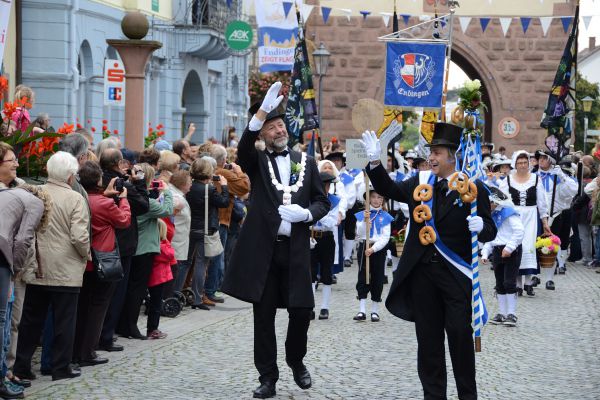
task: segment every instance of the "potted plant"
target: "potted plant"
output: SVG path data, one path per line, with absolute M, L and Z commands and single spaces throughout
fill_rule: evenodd
M 392 230 L 391 240 L 395 243 L 397 257 L 400 257 L 402 254 L 406 237 L 406 230 L 404 229 L 398 230 L 394 229 L 396 230 Z
M 537 237 L 535 244 L 536 249 L 540 266 L 540 267 L 545 268 L 554 268 L 558 252 L 560 250 L 560 246 L 561 242 L 559 237 L 555 235 L 552 235 L 548 237 Z

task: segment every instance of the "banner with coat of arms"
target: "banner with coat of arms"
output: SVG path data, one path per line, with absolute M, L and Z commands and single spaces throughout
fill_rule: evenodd
M 426 109 L 434 109 L 441 108 L 442 102 L 446 50 L 446 44 L 442 43 L 394 42 L 387 42 L 386 69 L 386 80 L 384 105 L 389 106 L 411 108 L 422 107 Z

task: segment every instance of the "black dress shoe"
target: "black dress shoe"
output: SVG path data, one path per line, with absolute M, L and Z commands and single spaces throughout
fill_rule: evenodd
M 106 358 L 96 357 L 95 358 L 84 360 L 86 359 L 82 359 L 79 363 L 80 367 L 93 366 L 107 363 L 109 360 Z
M 389 283 L 388 276 L 386 275 L 384 275 L 383 282 L 383 284 L 387 284 Z
M 201 310 L 210 310 L 210 309 L 207 305 L 203 304 L 199 304 L 197 305 L 193 305 L 190 307 L 194 310 L 198 309 Z
M 310 374 L 304 364 L 301 364 L 297 366 L 293 366 L 288 364 L 292 370 L 293 375 L 295 383 L 302 389 L 305 390 L 311 387 L 312 383 Z
M 52 374 L 52 381 L 75 378 L 81 376 L 81 372 L 80 369 L 77 369 L 69 367 L 66 371 L 57 372 Z
M 256 398 L 263 399 L 275 397 L 276 393 L 275 387 L 275 383 L 269 382 L 264 382 L 258 387 L 253 391 L 253 398 Z
M 14 391 L 16 390 L 10 388 L 3 384 L 1 384 L 0 387 L 0 398 L 5 399 L 23 399 L 24 397 L 23 389 L 21 387 L 20 391 Z
M 130 337 L 134 339 L 145 340 L 149 339 L 147 337 L 147 336 L 142 335 L 140 332 L 136 332 L 130 335 Z
M 535 296 L 534 289 L 533 291 L 533 286 L 529 285 L 524 285 L 524 290 L 528 296 L 532 297 Z
M 30 380 L 34 380 L 37 378 L 36 374 L 29 370 L 30 371 L 18 371 L 20 372 L 13 371 L 13 375 L 17 376 L 19 379 L 24 380 L 22 379 Z
M 359 312 L 353 319 L 353 320 L 358 321 L 365 321 L 366 319 L 366 314 L 362 312 Z
M 546 289 L 549 290 L 555 290 L 555 285 L 553 281 L 549 281 L 547 282 L 546 283 Z
M 315 318 L 315 311 L 313 310 L 311 310 L 311 313 L 310 320 L 314 320 Z
M 329 318 L 329 313 L 328 309 L 321 309 L 320 312 L 319 316 L 319 320 L 325 320 Z
M 98 346 L 99 351 L 100 350 L 111 352 L 117 352 L 125 350 L 123 349 L 125 348 L 121 345 L 112 343 L 108 345 L 104 344 Z

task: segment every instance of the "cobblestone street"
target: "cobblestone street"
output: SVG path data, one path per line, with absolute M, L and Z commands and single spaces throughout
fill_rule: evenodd
M 176 319 L 161 318 L 161 329 L 170 335 L 166 340 L 144 341 L 118 339 L 127 349 L 121 353 L 101 353 L 111 359 L 107 365 L 83 368 L 81 378 L 52 383 L 49 377 L 39 377 L 27 392 L 28 399 L 247 399 L 257 385 L 257 374 L 252 361 L 252 313 L 250 305 L 230 298 L 210 312 L 186 310 Z M 579 265 L 570 265 L 566 276 L 556 276 L 556 292 L 551 292 L 539 287 L 534 298 L 520 298 L 518 306 L 519 325 L 516 329 L 487 325 L 483 334 L 483 351 L 477 355 L 478 388 L 481 399 L 600 399 L 600 275 Z M 287 317 L 285 311 L 279 311 L 277 323 L 280 377 L 276 390 L 280 399 L 422 399 L 422 392 L 416 369 L 416 341 L 413 325 L 381 311 L 381 323 L 357 323 L 351 319 L 358 310 L 354 287 L 357 269 L 354 265 L 338 276 L 339 283 L 334 288 L 329 321 L 312 321 L 309 333 L 309 350 L 305 361 L 313 377 L 313 388 L 303 391 L 294 384 L 289 368 L 285 365 L 283 348 Z M 486 265 L 482 272 L 484 292 L 491 316 L 497 309 L 492 287 L 493 274 Z M 453 377 L 449 371 L 448 398 L 457 398 Z M 317 308 L 320 301 L 320 290 L 317 295 Z M 448 367 L 451 372 L 449 354 L 447 356 Z

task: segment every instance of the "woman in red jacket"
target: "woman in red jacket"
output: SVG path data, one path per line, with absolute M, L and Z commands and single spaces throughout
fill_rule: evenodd
M 127 189 L 123 187 L 122 193 L 114 189 L 116 177 L 112 179 L 106 189 L 101 188 L 102 176 L 102 170 L 97 162 L 88 161 L 79 169 L 79 182 L 88 194 L 88 201 L 91 214 L 91 247 L 96 250 L 106 252 L 114 250 L 116 245 L 115 229 L 125 229 L 131 224 L 131 212 L 127 197 Z M 73 360 L 83 366 L 87 366 L 107 363 L 108 359 L 98 357 L 94 350 L 98 344 L 103 322 L 111 299 L 115 290 L 117 282 L 104 282 L 99 279 L 91 261 L 88 261 L 78 302 L 76 333 L 73 351 Z

